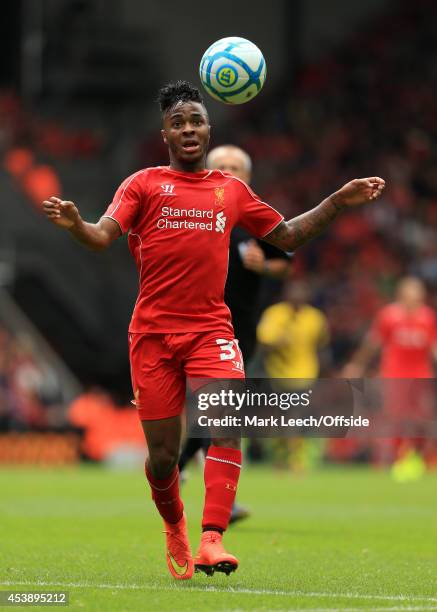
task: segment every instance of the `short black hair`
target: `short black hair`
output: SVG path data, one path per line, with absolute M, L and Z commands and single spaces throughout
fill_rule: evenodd
M 199 90 L 188 82 L 183 80 L 179 80 L 176 82 L 168 83 L 159 90 L 158 99 L 160 109 L 163 114 L 167 113 L 171 109 L 179 102 L 196 102 L 204 104 L 202 97 Z

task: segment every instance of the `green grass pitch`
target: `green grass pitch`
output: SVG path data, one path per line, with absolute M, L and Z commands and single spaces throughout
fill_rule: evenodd
M 286 473 L 248 467 L 242 474 L 239 500 L 251 508 L 254 516 L 229 530 L 225 539 L 228 549 L 240 558 L 240 568 L 232 576 L 196 574 L 189 582 L 174 582 L 168 573 L 164 556 L 164 534 L 141 472 L 115 472 L 87 466 L 62 470 L 0 469 L 0 590 L 65 590 L 70 592 L 70 609 L 103 610 L 187 610 L 194 612 L 201 610 L 310 610 L 314 611 L 350 610 L 437 610 L 437 474 L 427 474 L 421 481 L 397 485 L 386 473 L 364 468 L 325 469 L 299 477 Z M 195 470 L 183 490 L 193 549 L 197 548 L 203 496 L 201 472 Z

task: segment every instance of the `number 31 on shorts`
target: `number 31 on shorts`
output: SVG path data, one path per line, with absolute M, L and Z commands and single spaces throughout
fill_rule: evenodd
M 232 360 L 234 368 L 240 371 L 244 371 L 244 366 L 241 351 L 238 344 L 238 340 L 216 339 L 216 343 L 220 350 L 220 361 Z

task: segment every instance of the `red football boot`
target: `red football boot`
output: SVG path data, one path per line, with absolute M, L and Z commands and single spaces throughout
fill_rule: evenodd
M 175 524 L 171 524 L 164 521 L 165 527 L 167 551 L 166 556 L 167 564 L 170 572 L 175 579 L 182 580 L 190 579 L 193 576 L 194 566 L 187 530 L 187 526 L 185 512 L 179 522 Z
M 216 531 L 206 531 L 202 533 L 200 547 L 194 560 L 195 572 L 202 571 L 208 575 L 213 575 L 215 571 L 225 572 L 228 575 L 237 569 L 239 563 L 236 557 L 226 552 L 222 543 L 222 534 Z

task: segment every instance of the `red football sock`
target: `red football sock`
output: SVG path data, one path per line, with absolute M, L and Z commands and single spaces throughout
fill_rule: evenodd
M 227 528 L 236 494 L 242 459 L 242 454 L 240 450 L 210 445 L 205 461 L 204 478 L 206 488 L 202 527 L 215 527 L 224 531 Z
M 167 478 L 162 480 L 154 478 L 146 464 L 145 472 L 152 491 L 152 497 L 159 512 L 162 517 L 166 522 L 174 524 L 178 522 L 182 516 L 184 507 L 180 497 L 179 486 L 179 470 L 177 466 Z

